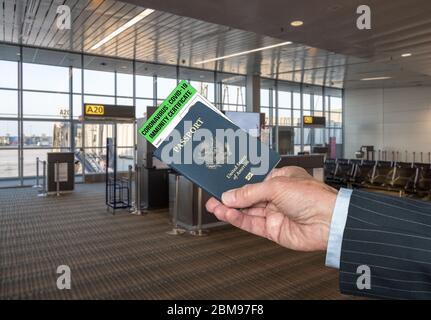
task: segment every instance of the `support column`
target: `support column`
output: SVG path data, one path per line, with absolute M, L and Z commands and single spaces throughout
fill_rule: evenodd
M 246 111 L 249 112 L 260 112 L 260 76 L 258 75 L 247 75 L 246 86 Z

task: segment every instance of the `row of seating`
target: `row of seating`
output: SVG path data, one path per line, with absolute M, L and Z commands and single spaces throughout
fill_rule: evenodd
M 412 163 L 388 161 L 373 161 L 353 159 L 327 159 L 325 162 L 325 181 L 329 184 L 338 187 L 343 186 L 361 188 L 370 188 L 391 191 L 397 191 L 403 193 L 416 194 L 419 196 L 431 196 L 431 164 L 419 163 Z

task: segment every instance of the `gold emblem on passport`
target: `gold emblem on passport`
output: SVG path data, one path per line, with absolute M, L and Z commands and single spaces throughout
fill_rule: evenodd
M 85 105 L 85 114 L 88 115 L 104 115 L 104 105 L 92 105 L 88 104 L 90 105 Z
M 215 169 L 222 166 L 222 164 L 228 163 L 228 157 L 232 155 L 228 144 L 226 143 L 223 144 L 215 139 L 206 139 L 197 146 L 197 154 L 199 158 L 205 165 L 209 169 Z

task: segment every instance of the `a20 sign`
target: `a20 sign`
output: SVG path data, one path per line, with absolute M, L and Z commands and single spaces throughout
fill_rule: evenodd
M 105 110 L 104 105 L 87 104 L 89 105 L 85 105 L 85 115 L 93 115 L 102 116 L 105 114 Z

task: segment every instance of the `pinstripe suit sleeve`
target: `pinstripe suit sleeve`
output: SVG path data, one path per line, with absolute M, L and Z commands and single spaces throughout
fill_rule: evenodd
M 344 231 L 341 251 L 340 272 L 340 288 L 342 293 L 380 298 L 401 299 L 431 299 L 431 203 L 417 200 L 400 198 L 355 190 L 351 196 L 345 230 Z M 359 290 L 357 284 L 358 277 L 362 274 L 356 272 L 359 266 L 364 265 L 370 267 L 371 277 L 371 288 Z

